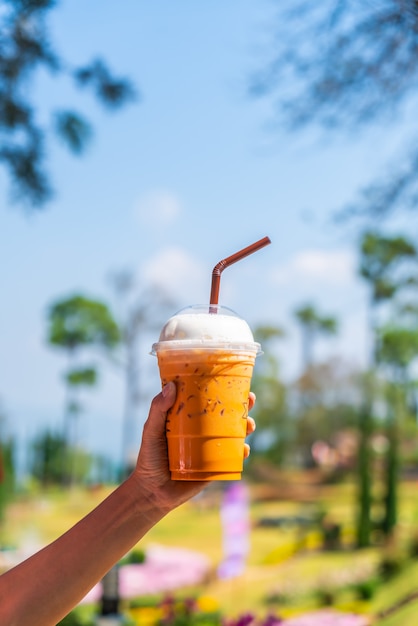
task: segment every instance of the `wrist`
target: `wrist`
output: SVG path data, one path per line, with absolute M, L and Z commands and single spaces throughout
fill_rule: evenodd
M 147 485 L 136 470 L 126 479 L 125 483 L 132 497 L 134 507 L 137 515 L 144 517 L 153 525 L 156 523 L 171 511 L 173 507 L 162 497 L 158 490 Z

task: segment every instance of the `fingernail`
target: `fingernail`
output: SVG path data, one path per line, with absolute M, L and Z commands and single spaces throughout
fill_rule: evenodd
M 171 394 L 173 390 L 173 387 L 174 383 L 170 381 L 162 388 L 162 394 L 164 398 Z

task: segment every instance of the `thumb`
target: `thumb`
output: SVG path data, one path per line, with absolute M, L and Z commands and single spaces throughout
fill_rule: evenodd
M 168 382 L 163 388 L 161 392 L 152 400 L 148 419 L 147 421 L 152 423 L 155 427 L 163 429 L 165 422 L 167 412 L 174 403 L 176 395 L 176 387 L 174 382 Z
M 163 406 L 161 408 L 165 413 L 174 403 L 176 395 L 176 387 L 174 382 L 170 381 L 163 388 L 160 395 L 162 396 L 162 402 Z

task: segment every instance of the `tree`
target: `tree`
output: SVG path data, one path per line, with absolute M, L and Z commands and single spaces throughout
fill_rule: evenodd
M 111 280 L 115 292 L 122 307 L 119 317 L 120 337 L 121 341 L 120 345 L 122 353 L 117 363 L 122 369 L 125 382 L 125 394 L 122 424 L 122 439 L 121 470 L 124 475 L 129 473 L 136 458 L 137 445 L 135 441 L 135 434 L 138 430 L 137 417 L 138 406 L 141 398 L 141 392 L 138 356 L 138 344 L 141 337 L 150 331 L 157 332 L 161 329 L 169 310 L 174 308 L 173 302 L 160 288 L 153 286 L 141 291 L 138 287 L 137 280 L 132 272 L 124 269 L 113 273 Z
M 391 302 L 415 282 L 415 268 L 417 252 L 414 244 L 408 239 L 399 235 L 387 236 L 374 231 L 368 231 L 362 234 L 360 242 L 360 260 L 359 273 L 368 282 L 370 290 L 369 305 L 370 328 L 372 337 L 371 368 L 381 372 L 383 365 L 389 365 L 399 373 L 405 374 L 405 369 L 399 369 L 400 365 L 410 360 L 411 350 L 415 344 L 412 337 L 382 324 L 377 318 L 377 314 L 382 304 Z M 360 440 L 359 459 L 359 520 L 358 535 L 359 545 L 363 547 L 369 545 L 371 526 L 370 518 L 371 510 L 371 479 L 365 475 L 370 471 L 371 461 L 370 438 L 372 433 L 371 426 L 371 416 L 376 398 L 373 390 L 368 387 L 364 395 L 364 403 L 363 416 L 359 423 Z M 400 404 L 387 401 L 387 430 L 389 445 L 386 461 L 386 494 L 384 500 L 385 511 L 383 525 L 385 532 L 390 535 L 396 521 L 396 496 L 398 464 L 399 418 Z
M 32 450 L 31 466 L 30 470 L 33 477 L 40 481 L 43 487 L 61 484 L 68 479 L 67 469 L 65 461 L 69 459 L 72 470 L 72 482 L 78 482 L 85 478 L 92 464 L 93 458 L 81 449 L 74 447 L 69 448 L 65 439 L 62 434 L 46 429 L 45 431 L 38 434 L 33 441 L 31 446 Z
M 113 77 L 103 59 L 97 58 L 83 64 L 74 66 L 60 56 L 52 44 L 47 27 L 47 15 L 58 4 L 53 0 L 4 0 L 0 14 L 0 163 L 8 172 L 12 187 L 12 199 L 33 207 L 42 207 L 52 196 L 51 184 L 45 163 L 45 157 L 50 139 L 55 136 L 75 155 L 81 155 L 92 135 L 92 128 L 88 120 L 74 109 L 51 110 L 49 125 L 44 128 L 37 117 L 29 86 L 40 70 L 46 70 L 54 76 L 64 75 L 74 82 L 75 88 L 90 89 L 99 103 L 109 110 L 116 110 L 135 98 L 135 93 L 132 85 L 126 78 Z
M 415 359 L 418 357 L 418 331 L 416 327 L 410 328 L 398 325 L 388 324 L 378 329 L 379 336 L 378 361 L 383 365 L 387 365 L 390 369 L 390 377 L 392 381 L 407 388 L 412 382 L 410 376 L 410 368 Z
M 360 241 L 360 254 L 359 275 L 368 282 L 370 290 L 369 307 L 370 328 L 373 343 L 372 354 L 372 367 L 375 363 L 376 359 L 378 337 L 377 332 L 378 321 L 376 317 L 379 305 L 392 299 L 400 291 L 416 283 L 416 267 L 410 268 L 408 262 L 413 261 L 416 265 L 417 249 L 411 240 L 399 235 L 392 236 L 380 234 L 376 231 L 367 231 L 362 234 Z
M 11 437 L 6 435 L 4 425 L 6 418 L 5 412 L 0 401 L 0 527 L 3 523 L 5 518 L 7 507 L 13 495 L 15 486 L 15 441 Z
M 278 359 L 275 353 L 274 346 L 275 342 L 283 337 L 284 331 L 279 327 L 267 325 L 260 325 L 254 329 L 255 340 L 261 344 L 263 352 L 261 358 L 257 359 L 251 386 L 257 397 L 257 402 L 254 408 L 254 415 L 257 422 L 257 430 L 251 435 L 251 443 L 253 454 L 250 462 L 256 462 L 260 455 L 272 461 L 279 466 L 282 462 L 289 450 L 289 445 L 292 435 L 291 424 L 287 418 L 286 403 L 286 391 L 284 383 L 280 380 L 280 371 Z
M 356 525 L 356 531 L 357 547 L 364 548 L 370 546 L 372 527 L 371 513 L 372 503 L 372 461 L 371 438 L 373 431 L 373 422 L 370 403 L 364 403 L 362 409 L 359 414 L 359 429 L 360 433 L 358 454 L 357 461 L 357 470 L 358 484 L 357 501 L 358 505 Z
M 388 366 L 390 370 L 389 377 L 389 383 L 387 391 L 387 438 L 389 443 L 386 461 L 386 491 L 384 497 L 384 514 L 382 522 L 382 529 L 386 535 L 391 535 L 397 523 L 397 492 L 399 465 L 399 449 L 401 424 L 408 411 L 408 394 L 416 382 L 411 380 L 410 368 L 418 356 L 418 332 L 415 326 L 412 328 L 388 325 L 379 330 L 380 337 L 378 357 L 379 363 Z
M 314 444 L 318 442 L 325 443 L 331 448 L 337 447 L 337 440 L 344 434 L 349 436 L 349 432 L 355 426 L 359 409 L 360 392 L 359 387 L 359 373 L 340 358 L 334 357 L 323 362 L 311 365 L 303 374 L 294 381 L 289 389 L 290 405 L 294 407 L 293 421 L 297 424 L 297 428 L 294 440 L 294 445 L 302 462 L 306 466 L 311 466 L 315 457 L 312 453 Z M 336 464 L 333 469 L 339 472 L 343 467 Z M 292 403 L 292 395 L 297 400 Z M 303 399 L 302 403 L 298 402 L 299 398 Z
M 70 445 L 70 438 L 71 424 L 75 425 L 75 419 L 82 409 L 77 397 L 76 390 L 83 386 L 93 386 L 97 380 L 97 366 L 78 364 L 79 353 L 88 348 L 103 351 L 107 354 L 113 350 L 119 343 L 121 339 L 119 328 L 107 306 L 102 302 L 90 299 L 80 295 L 75 295 L 53 303 L 48 311 L 47 327 L 47 340 L 52 345 L 66 351 L 68 359 L 68 365 L 64 377 L 67 393 L 65 411 L 64 438 L 68 449 Z M 70 481 L 75 468 L 67 467 Z
M 327 316 L 321 316 L 312 305 L 308 304 L 298 308 L 295 312 L 295 316 L 300 326 L 302 334 L 302 340 L 303 364 L 302 371 L 306 371 L 312 364 L 313 352 L 313 345 L 316 338 L 321 335 L 334 335 L 337 331 L 337 322 L 335 318 Z
M 31 474 L 45 487 L 52 484 L 59 484 L 63 482 L 65 478 L 64 460 L 66 449 L 66 443 L 62 434 L 56 433 L 47 430 L 43 433 L 39 433 L 32 443 Z
M 400 122 L 408 104 L 414 103 L 417 96 L 418 58 L 418 12 L 415 0 L 383 0 L 379 2 L 355 2 L 348 0 L 327 0 L 317 3 L 306 0 L 293 0 L 278 3 L 278 17 L 275 23 L 273 50 L 268 61 L 256 71 L 249 84 L 250 95 L 267 99 L 273 103 L 274 116 L 294 130 L 316 122 L 328 129 L 345 128 L 358 130 L 368 125 L 390 120 L 392 127 L 398 118 Z M 368 215 L 383 216 L 396 209 L 415 208 L 418 188 L 418 150 L 414 140 L 412 149 L 405 147 L 401 158 L 397 157 L 390 170 L 390 174 L 371 182 L 357 202 L 348 208 L 348 214 L 365 211 Z M 413 117 L 411 127 L 416 123 Z

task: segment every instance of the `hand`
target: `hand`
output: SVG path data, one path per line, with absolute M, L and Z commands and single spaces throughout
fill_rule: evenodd
M 205 481 L 175 481 L 171 480 L 168 464 L 168 457 L 165 427 L 167 412 L 174 403 L 176 395 L 176 388 L 174 383 L 170 382 L 163 389 L 152 401 L 149 416 L 144 426 L 142 442 L 136 466 L 134 473 L 141 483 L 141 488 L 147 490 L 150 498 L 158 499 L 159 504 L 167 512 L 198 494 L 209 483 Z M 247 436 L 255 430 L 255 421 L 248 415 L 247 422 Z M 255 393 L 249 392 L 249 411 L 253 408 L 255 401 Z M 250 450 L 249 444 L 244 443 L 244 458 L 248 457 Z

